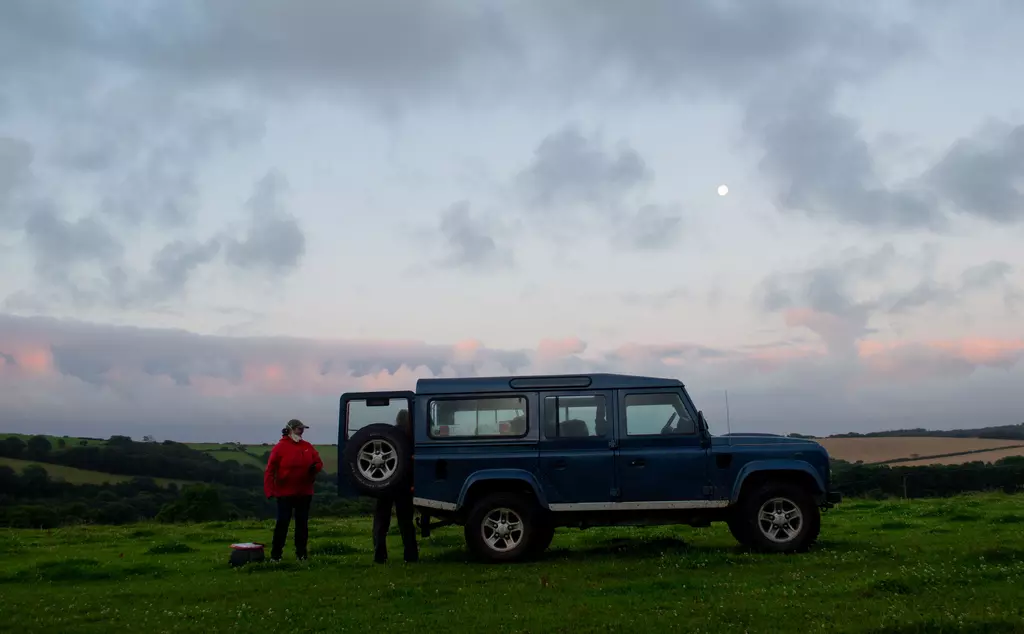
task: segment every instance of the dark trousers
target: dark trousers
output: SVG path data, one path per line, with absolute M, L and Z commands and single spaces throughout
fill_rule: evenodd
M 271 559 L 281 559 L 286 541 L 290 523 L 293 513 L 295 520 L 295 532 L 294 536 L 296 555 L 299 559 L 307 558 L 308 530 L 308 522 L 312 496 L 288 496 L 277 498 L 277 519 L 274 532 L 271 555 Z
M 416 531 L 413 520 L 413 505 L 411 492 L 391 497 L 387 496 L 377 499 L 373 523 L 374 561 L 381 563 L 387 561 L 387 551 L 386 538 L 390 525 L 393 505 L 397 515 L 398 526 L 402 537 L 404 552 L 404 561 L 409 562 L 418 561 L 418 548 L 416 538 Z

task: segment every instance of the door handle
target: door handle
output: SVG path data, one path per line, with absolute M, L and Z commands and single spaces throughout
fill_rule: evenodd
M 565 469 L 567 466 L 567 461 L 563 459 L 553 462 L 553 468 L 559 470 Z
M 646 461 L 643 459 L 635 459 L 630 462 L 630 466 L 637 467 L 643 467 L 646 465 Z

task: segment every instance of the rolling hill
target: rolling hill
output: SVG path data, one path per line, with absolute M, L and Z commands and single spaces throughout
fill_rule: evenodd
M 115 484 L 132 481 L 133 476 L 110 474 L 60 465 L 29 460 L 24 460 L 4 457 L 0 457 L 0 466 L 8 466 L 21 474 L 28 466 L 35 465 L 44 468 L 52 480 L 61 480 L 71 484 L 79 485 L 84 484 Z M 185 480 L 176 480 L 164 478 L 151 478 L 160 486 L 166 487 L 172 483 L 181 486 L 192 483 Z

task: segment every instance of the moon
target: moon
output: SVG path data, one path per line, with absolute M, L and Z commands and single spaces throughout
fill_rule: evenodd
M 718 186 L 717 191 L 718 195 L 721 196 L 725 196 L 729 193 L 729 189 L 727 185 L 723 184 Z

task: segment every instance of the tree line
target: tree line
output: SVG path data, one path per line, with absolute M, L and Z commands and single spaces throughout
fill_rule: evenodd
M 46 437 L 34 437 L 23 442 L 0 441 L 0 455 L 132 476 L 130 480 L 114 484 L 73 484 L 52 478 L 43 464 L 28 465 L 21 473 L 0 464 L 0 526 L 48 528 L 75 523 L 123 524 L 146 520 L 169 522 L 189 522 L 274 517 L 275 505 L 263 496 L 261 468 L 232 461 L 222 462 L 180 443 L 138 443 L 123 437 L 114 437 L 103 446 L 54 448 Z M 1008 457 L 994 463 L 974 462 L 952 465 L 907 466 L 858 464 L 832 459 L 833 486 L 848 498 L 943 497 L 974 491 L 1003 491 L 1016 494 L 1024 489 L 1024 457 Z M 368 499 L 339 499 L 334 476 L 323 472 L 315 483 L 317 516 L 347 516 L 368 514 L 373 507 Z M 193 484 L 160 486 L 154 477 L 197 481 Z

